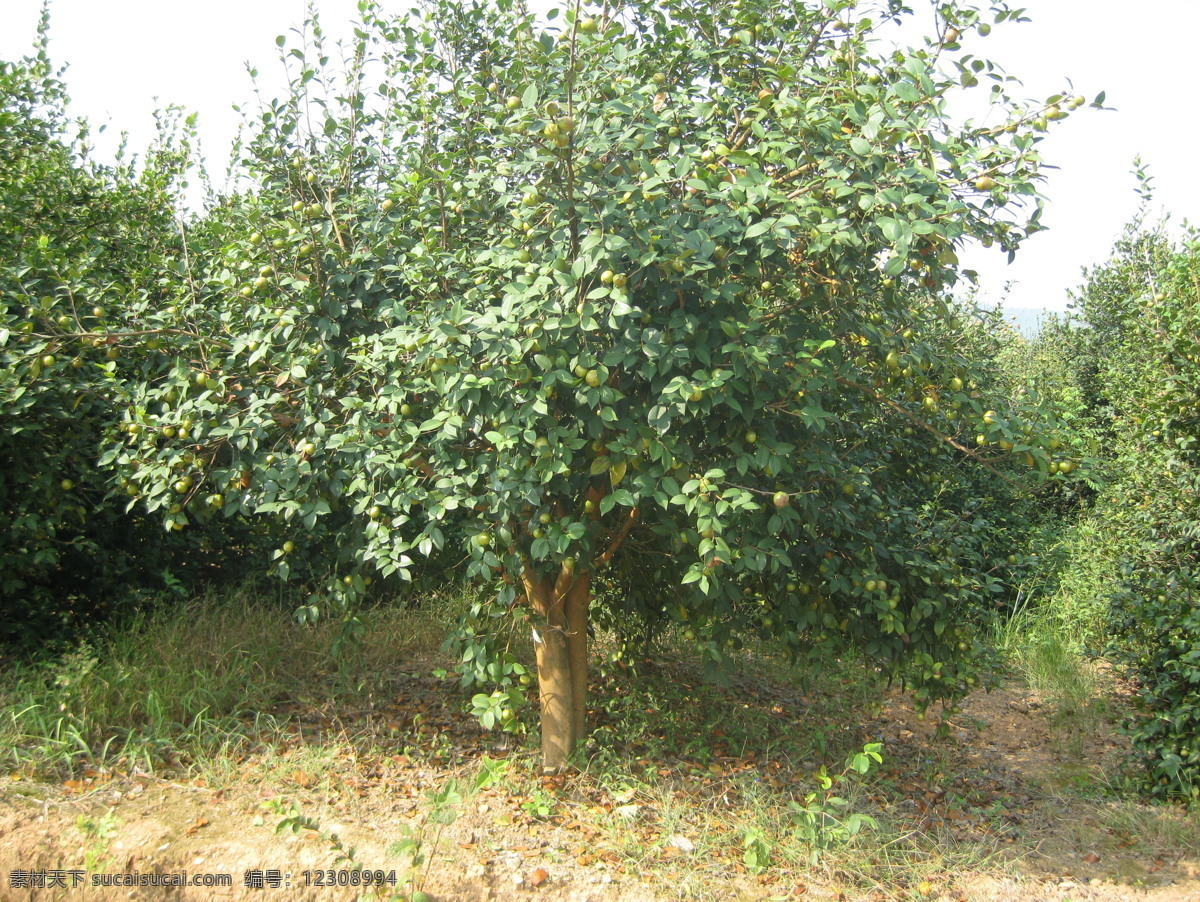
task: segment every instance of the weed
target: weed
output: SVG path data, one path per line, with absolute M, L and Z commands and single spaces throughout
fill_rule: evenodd
M 347 870 L 361 871 L 363 866 L 356 858 L 356 846 L 346 846 L 337 833 L 324 831 L 316 819 L 305 815 L 297 804 L 293 803 L 285 810 L 279 800 L 268 800 L 264 806 L 275 814 L 285 814 L 275 827 L 275 833 L 290 832 L 297 835 L 306 830 L 316 834 L 326 841 L 334 855 L 332 866 L 343 865 Z
M 409 858 L 404 885 L 411 887 L 413 901 L 423 892 L 429 866 L 438 851 L 445 829 L 456 821 L 463 800 L 458 779 L 447 779 L 437 790 L 431 791 L 427 796 L 430 807 L 424 818 L 416 824 L 406 824 L 401 827 L 401 839 L 391 845 L 388 850 L 389 854 Z
M 395 668 L 395 655 L 429 640 L 429 634 L 446 626 L 461 599 L 458 595 L 433 593 L 419 612 L 399 605 L 367 611 L 371 637 L 351 656 L 335 661 L 329 649 L 336 623 L 307 627 L 291 621 L 286 600 L 265 600 L 250 592 L 219 597 L 208 596 L 180 604 L 170 599 L 88 638 L 55 659 L 16 664 L 0 678 L 0 746 L 14 767 L 31 774 L 72 775 L 86 768 L 149 771 L 185 769 L 204 774 L 212 783 L 235 778 L 228 759 L 248 747 L 277 743 L 286 725 L 266 713 L 286 698 L 359 696 L 371 690 L 375 674 Z
M 1067 633 L 1064 624 L 1050 611 L 1033 603 L 1031 595 L 1021 595 L 1011 615 L 994 626 L 993 641 L 997 648 L 1008 656 L 1030 687 L 1053 702 L 1061 715 L 1068 720 L 1080 720 L 1090 726 L 1102 709 L 1096 706 L 1098 695 L 1095 675 Z
M 84 862 L 84 869 L 90 873 L 109 870 L 113 864 L 109 855 L 111 843 L 118 833 L 120 822 L 112 809 L 100 817 L 80 816 L 76 822 L 76 827 L 83 835 L 86 842 Z

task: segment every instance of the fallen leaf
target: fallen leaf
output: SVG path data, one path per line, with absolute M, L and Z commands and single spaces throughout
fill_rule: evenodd
M 534 887 L 538 887 L 544 884 L 549 878 L 548 872 L 544 869 L 538 868 L 531 873 L 528 878 L 528 883 Z
M 1091 852 L 1083 856 L 1082 860 L 1086 863 L 1093 864 L 1100 862 L 1100 858 L 1095 852 Z
M 194 835 L 202 828 L 209 825 L 210 821 L 205 818 L 199 818 L 185 831 L 189 836 Z

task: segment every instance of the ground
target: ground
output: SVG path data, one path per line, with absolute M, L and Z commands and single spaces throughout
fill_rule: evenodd
M 313 886 L 322 875 L 348 883 L 357 867 L 397 878 L 374 898 L 389 900 L 419 889 L 434 900 L 540 899 L 548 902 L 653 902 L 677 899 L 740 900 L 1067 900 L 1200 902 L 1200 824 L 1184 809 L 1133 803 L 1113 785 L 1126 748 L 1109 712 L 1065 710 L 1012 681 L 993 692 L 975 692 L 944 723 L 919 717 L 900 693 L 833 692 L 760 683 L 751 672 L 724 689 L 703 686 L 698 673 L 673 664 L 649 675 L 669 678 L 672 690 L 719 709 L 703 740 L 688 745 L 656 728 L 662 697 L 625 691 L 619 674 L 598 675 L 588 766 L 565 777 L 538 777 L 530 738 L 481 732 L 463 712 L 452 685 L 422 671 L 391 676 L 349 697 L 286 701 L 274 714 L 286 729 L 226 753 L 224 771 L 146 773 L 128 761 L 53 782 L 19 771 L 6 776 L 0 795 L 0 898 L 13 900 L 260 899 L 373 899 L 361 886 Z M 13 872 L 76 869 L 91 874 L 229 874 L 230 887 L 27 889 L 13 886 Z M 865 779 L 850 774 L 823 793 L 812 775 L 821 762 L 791 757 L 785 738 L 822 723 L 815 744 L 835 775 L 847 751 L 882 742 L 883 764 Z M 789 805 L 815 801 L 823 839 L 816 844 L 795 840 L 799 818 Z M 762 743 L 748 745 L 735 719 L 756 704 L 772 725 Z M 836 830 L 850 809 L 872 815 L 879 824 L 853 836 Z M 247 888 L 245 877 L 274 870 L 288 887 Z M 646 716 L 630 720 L 631 705 Z

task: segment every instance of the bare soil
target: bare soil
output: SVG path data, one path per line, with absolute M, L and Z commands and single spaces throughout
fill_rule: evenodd
M 404 877 L 408 858 L 391 847 L 408 829 L 420 833 L 426 860 L 416 879 L 434 901 L 536 899 L 546 902 L 655 902 L 676 899 L 749 900 L 855 900 L 930 899 L 948 902 L 1048 902 L 1062 900 L 1200 902 L 1200 825 L 1185 810 L 1137 804 L 1108 790 L 1126 748 L 1104 713 L 1064 712 L 1016 685 L 970 696 L 942 727 L 917 715 L 903 695 L 889 694 L 870 719 L 857 714 L 842 727 L 852 742 L 882 741 L 887 758 L 865 801 L 910 844 L 928 850 L 925 865 L 885 869 L 886 848 L 867 851 L 871 867 L 853 868 L 844 858 L 818 867 L 776 866 L 757 876 L 746 872 L 740 835 L 720 836 L 721 804 L 749 779 L 776 780 L 778 772 L 750 753 L 718 755 L 680 779 L 674 797 L 702 807 L 709 829 L 671 819 L 655 798 L 627 798 L 579 788 L 582 777 L 528 778 L 518 786 L 499 784 L 465 794 L 448 826 L 431 822 L 428 793 L 454 776 L 469 785 L 482 755 L 506 757 L 531 772 L 528 741 L 513 749 L 475 728 L 440 682 L 415 675 L 387 695 L 350 707 L 294 706 L 295 730 L 289 740 L 243 753 L 221 785 L 145 774 L 88 771 L 79 779 L 50 783 L 19 774 L 0 775 L 0 900 L 354 900 L 371 897 L 362 887 L 313 885 L 321 877 L 346 880 L 354 863 Z M 94 886 L 34 887 L 13 885 L 22 872 L 72 871 L 89 883 L 94 875 L 223 874 L 232 878 L 228 887 Z M 422 749 L 409 754 L 397 739 L 416 721 L 422 726 Z M 383 752 L 356 754 L 359 745 L 330 740 L 371 734 Z M 293 810 L 320 829 L 276 830 Z M 803 696 L 788 696 L 784 715 L 803 723 Z M 247 886 L 259 873 L 279 886 Z M 538 812 L 539 799 L 555 801 L 551 814 Z

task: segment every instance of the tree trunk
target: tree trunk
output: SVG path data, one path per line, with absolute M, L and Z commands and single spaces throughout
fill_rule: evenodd
M 590 599 L 590 574 L 563 567 L 556 579 L 526 572 L 523 580 L 528 600 L 541 618 L 534 635 L 537 660 L 541 716 L 543 771 L 556 774 L 563 769 L 585 731 L 587 670 L 587 616 Z

